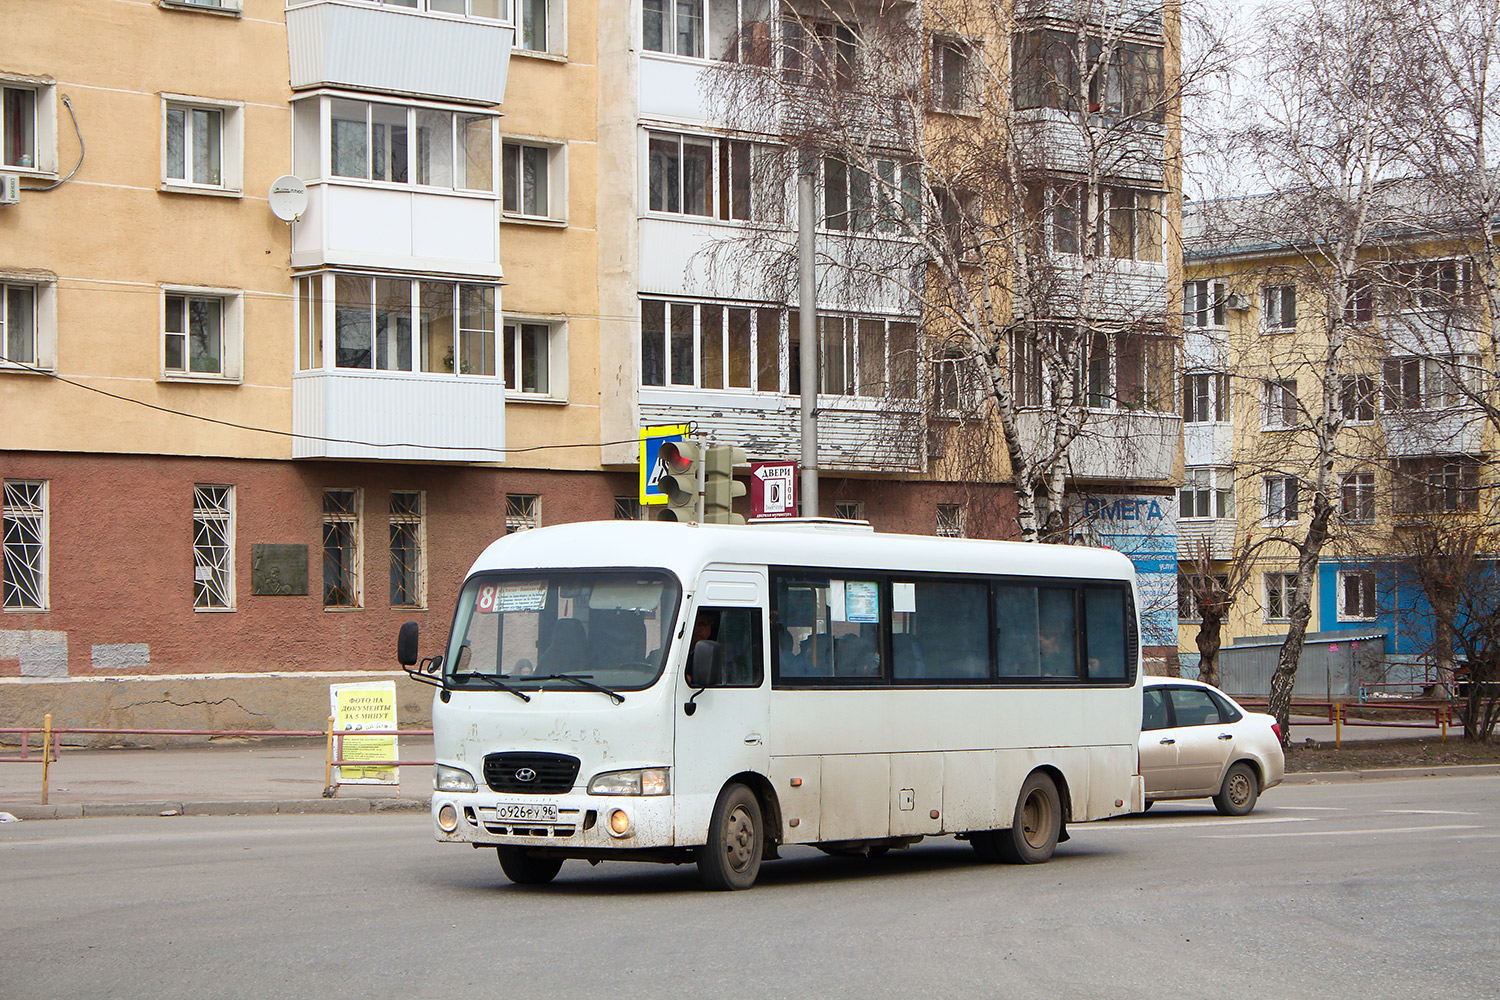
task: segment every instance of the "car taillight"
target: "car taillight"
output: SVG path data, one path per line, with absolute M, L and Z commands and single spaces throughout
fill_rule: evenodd
M 1278 743 L 1282 742 L 1280 725 L 1277 723 L 1273 722 L 1272 729 Z

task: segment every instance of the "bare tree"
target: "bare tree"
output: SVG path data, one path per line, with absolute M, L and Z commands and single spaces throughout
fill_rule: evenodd
M 1250 592 L 1261 544 L 1252 534 L 1238 535 L 1227 552 L 1218 551 L 1208 538 L 1199 537 L 1179 547 L 1178 607 L 1184 618 L 1196 616 L 1199 623 L 1194 643 L 1199 651 L 1199 680 L 1218 686 L 1220 682 L 1218 663 L 1225 625 L 1237 600 Z
M 819 309 L 850 310 L 871 302 L 920 318 L 921 335 L 899 363 L 892 343 L 888 375 L 898 402 L 914 378 L 953 420 L 936 428 L 944 455 L 934 468 L 956 479 L 1007 482 L 1013 487 L 1015 525 L 1024 541 L 1067 537 L 1064 497 L 1079 441 L 1127 455 L 1134 449 L 1175 447 L 1175 428 L 1161 421 L 1156 442 L 1117 411 L 1172 411 L 1176 325 L 1165 276 L 1175 243 L 1163 229 L 1177 188 L 1177 116 L 1184 90 L 1216 69 L 1224 50 L 1210 39 L 1185 63 L 1179 39 L 1201 23 L 1178 1 L 1074 0 L 1059 20 L 1057 5 L 997 0 L 919 4 L 889 1 L 801 0 L 747 21 L 709 84 L 715 111 L 732 133 L 763 152 L 751 158 L 745 189 L 784 206 L 800 171 L 815 174 L 820 190 Z M 715 273 L 773 275 L 791 298 L 796 249 L 784 214 L 746 228 L 706 250 Z M 839 392 L 837 345 L 823 344 L 822 390 Z M 846 367 L 863 378 L 858 345 Z
M 1338 531 L 1339 467 L 1368 457 L 1368 442 L 1346 432 L 1347 412 L 1375 392 L 1366 368 L 1382 352 L 1360 310 L 1372 263 L 1407 233 L 1415 212 L 1403 199 L 1389 197 L 1389 183 L 1408 169 L 1400 134 L 1410 116 L 1412 90 L 1400 43 L 1407 24 L 1406 7 L 1391 0 L 1336 0 L 1313 8 L 1296 5 L 1268 9 L 1261 21 L 1259 85 L 1232 142 L 1272 195 L 1223 204 L 1204 217 L 1204 242 L 1224 249 L 1250 247 L 1274 265 L 1259 274 L 1260 328 L 1244 332 L 1234 354 L 1256 375 L 1241 382 L 1243 398 L 1261 418 L 1261 433 L 1236 456 L 1238 479 L 1265 503 L 1266 546 L 1294 557 L 1296 569 L 1290 590 L 1275 592 L 1274 616 L 1289 623 L 1270 690 L 1270 709 L 1288 740 L 1291 693 L 1311 612 L 1318 560 Z

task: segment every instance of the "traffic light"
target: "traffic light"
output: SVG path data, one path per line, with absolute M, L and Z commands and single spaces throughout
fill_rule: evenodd
M 699 520 L 699 504 L 702 494 L 704 449 L 696 443 L 685 441 L 669 442 L 660 445 L 658 459 L 664 469 L 657 481 L 658 488 L 667 496 L 667 506 L 658 512 L 657 519 L 664 521 L 686 522 Z
M 747 463 L 746 452 L 741 448 L 724 445 L 715 445 L 708 448 L 703 459 L 705 471 L 704 495 L 704 521 L 708 523 L 729 524 L 745 524 L 745 518 L 732 512 L 733 498 L 745 495 L 747 486 L 733 479 L 733 467 Z

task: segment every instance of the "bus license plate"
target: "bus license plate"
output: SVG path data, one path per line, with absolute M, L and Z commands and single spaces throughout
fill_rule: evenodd
M 503 803 L 496 806 L 496 821 L 556 823 L 558 815 L 556 804 L 516 803 Z

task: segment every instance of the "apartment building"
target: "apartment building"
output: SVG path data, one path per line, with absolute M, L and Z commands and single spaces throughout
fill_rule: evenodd
M 1331 643 L 1358 641 L 1357 670 L 1372 685 L 1420 680 L 1445 657 L 1436 639 L 1431 587 L 1414 572 L 1413 554 L 1465 527 L 1484 532 L 1494 515 L 1491 349 L 1478 265 L 1461 238 L 1440 241 L 1412 239 L 1410 228 L 1372 238 L 1354 273 L 1341 280 L 1312 253 L 1299 254 L 1260 235 L 1226 236 L 1225 217 L 1242 221 L 1275 210 L 1274 195 L 1227 204 L 1203 203 L 1188 213 L 1184 313 L 1183 435 L 1186 470 L 1179 496 L 1181 655 L 1185 666 L 1197 663 L 1196 638 L 1205 576 L 1216 576 L 1231 598 L 1223 642 L 1259 643 L 1285 636 L 1294 612 L 1298 552 L 1283 539 L 1301 540 L 1326 506 L 1328 538 L 1317 561 L 1308 631 Z M 1323 696 L 1327 678 L 1310 679 L 1306 694 Z
M 504 532 L 571 520 L 639 516 L 635 442 L 641 426 L 679 422 L 766 460 L 797 457 L 800 325 L 795 281 L 723 255 L 743 234 L 784 241 L 795 229 L 795 186 L 767 187 L 763 164 L 789 150 L 786 126 L 735 121 L 721 106 L 720 70 L 752 62 L 795 84 L 816 72 L 879 71 L 867 54 L 886 5 L 758 0 L 384 0 L 96 0 L 58 5 L 22 0 L 0 66 L 3 172 L 18 177 L 18 203 L 0 206 L 0 476 L 4 481 L 4 612 L 0 619 L 0 683 L 56 692 L 106 678 L 150 678 L 162 702 L 179 701 L 191 680 L 385 670 L 402 620 L 442 635 L 458 581 L 480 547 Z M 899 243 L 906 269 L 851 283 L 822 268 L 817 305 L 821 513 L 922 533 L 1012 535 L 1004 448 L 980 471 L 951 462 L 953 433 L 978 413 L 962 356 L 948 353 L 923 295 L 925 267 L 914 231 L 902 243 L 867 211 L 871 179 L 933 199 L 927 219 L 975 201 L 923 188 L 908 145 L 889 141 L 865 174 L 831 154 L 815 162 L 819 251 Z M 1132 535 L 1138 499 L 1169 500 L 1177 462 L 1175 394 L 1146 390 L 1163 377 L 1158 352 L 1125 332 L 1147 311 L 1165 314 L 1181 257 L 1170 220 L 1179 207 L 1170 116 L 1156 121 L 1083 216 L 1114 219 L 1110 302 L 1137 304 L 1115 315 L 1088 360 L 1091 432 L 1069 450 L 1071 489 L 1094 514 L 1085 540 L 1115 543 Z M 961 33 L 935 29 L 938 5 L 906 4 L 901 15 L 920 37 L 921 73 L 938 87 L 909 139 L 982 122 L 1017 102 L 1010 75 L 994 100 L 976 101 L 982 45 L 1009 67 L 1013 43 L 1078 23 L 1074 9 Z M 1082 112 L 1035 71 L 1020 122 L 1063 151 L 1066 122 L 1129 117 L 1119 93 Z M 1062 172 L 1044 196 L 1051 252 L 1068 257 L 1069 183 L 1080 163 L 1036 162 L 1031 173 Z M 1135 63 L 1171 77 L 1174 22 L 1158 15 L 1130 28 Z M 267 193 L 286 174 L 306 189 L 291 222 L 276 217 Z M 1033 385 L 1029 418 L 1040 433 L 1050 401 Z M 1171 323 L 1156 323 L 1148 340 L 1174 341 Z M 1027 383 L 1024 344 L 1007 363 Z M 1017 65 L 1045 64 L 1023 44 Z M 21 715 L 40 702 L 8 699 Z

